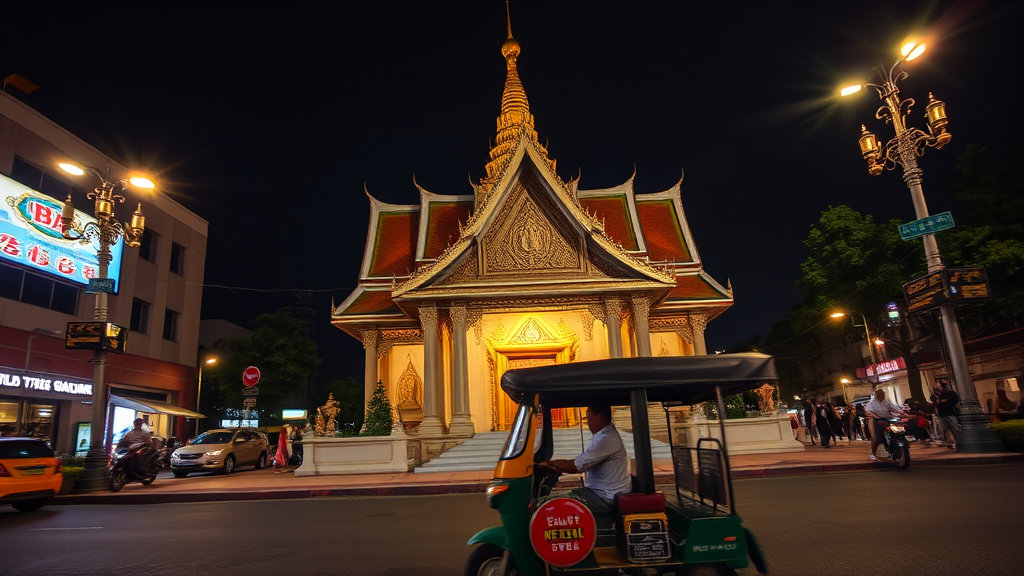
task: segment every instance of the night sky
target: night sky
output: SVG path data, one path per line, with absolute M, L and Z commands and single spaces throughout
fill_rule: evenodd
M 205 291 L 203 317 L 245 322 L 291 302 L 296 288 L 316 290 L 324 375 L 362 377 L 362 345 L 329 325 L 329 302 L 343 300 L 356 285 L 370 207 L 362 187 L 385 203 L 418 203 L 414 180 L 436 194 L 471 194 L 468 180 L 482 177 L 506 74 L 500 47 L 505 37 L 505 4 L 499 0 L 467 2 L 279 3 L 19 3 L 0 10 L 0 77 L 19 72 L 41 87 L 30 95 L 7 91 L 122 163 L 152 171 L 164 191 L 210 222 L 206 280 Z M 910 196 L 897 172 L 869 177 L 856 145 L 862 122 L 884 142 L 893 132 L 873 115 L 879 103 L 873 90 L 838 102 L 837 87 L 867 77 L 876 62 L 893 63 L 899 41 L 916 32 L 930 35 L 929 51 L 909 68 L 902 95 L 918 100 L 909 122 L 922 129 L 927 92 L 946 102 L 953 142 L 924 156 L 925 192 L 932 213 L 957 209 L 945 184 L 965 143 L 977 143 L 1004 150 L 1022 134 L 1019 85 L 1024 7 L 1021 3 L 957 2 L 549 2 L 512 0 L 513 34 L 523 47 L 518 66 L 540 134 L 565 181 L 581 173 L 581 190 L 622 184 L 636 168 L 635 190 L 654 193 L 672 187 L 683 170 L 682 201 L 706 270 L 723 285 L 731 278 L 737 303 L 707 328 L 709 351 L 767 333 L 802 296 L 794 288 L 809 228 L 827 206 L 845 204 L 880 219 L 914 220 Z

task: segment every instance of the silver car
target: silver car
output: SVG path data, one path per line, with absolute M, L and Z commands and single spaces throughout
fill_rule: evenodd
M 254 429 L 246 428 L 211 429 L 200 435 L 191 443 L 175 450 L 171 457 L 171 468 L 175 477 L 182 478 L 195 471 L 218 471 L 229 475 L 237 466 L 254 465 L 257 470 L 266 467 L 269 449 L 269 444 L 265 435 Z

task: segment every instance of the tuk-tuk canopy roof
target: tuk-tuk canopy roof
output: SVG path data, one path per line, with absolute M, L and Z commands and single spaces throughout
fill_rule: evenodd
M 648 401 L 693 404 L 715 399 L 715 386 L 720 386 L 723 395 L 739 393 L 778 379 L 772 356 L 758 353 L 742 353 L 700 356 L 620 358 L 509 370 L 502 376 L 501 387 L 517 403 L 527 394 L 540 393 L 540 403 L 551 408 L 605 404 L 614 405 L 630 405 L 630 391 L 639 388 L 646 389 Z

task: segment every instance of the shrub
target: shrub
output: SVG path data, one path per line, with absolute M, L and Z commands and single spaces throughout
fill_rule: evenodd
M 992 425 L 993 430 L 997 436 L 1001 438 L 1009 451 L 1024 452 L 1024 420 L 1012 420 L 1005 422 L 997 423 Z
M 71 466 L 64 464 L 62 468 L 63 482 L 60 493 L 64 494 L 68 493 L 72 490 L 75 483 L 81 475 L 84 469 L 84 466 Z
M 363 435 L 370 436 L 385 436 L 391 434 L 393 423 L 393 411 L 390 403 L 387 397 L 385 389 L 382 383 L 379 380 L 372 396 L 367 405 L 367 413 L 365 421 L 365 430 Z
M 723 398 L 726 411 L 726 419 L 744 418 L 747 417 L 747 408 L 743 394 L 737 394 L 735 395 L 727 396 Z M 703 404 L 704 414 L 710 419 L 718 419 L 717 401 L 708 401 Z

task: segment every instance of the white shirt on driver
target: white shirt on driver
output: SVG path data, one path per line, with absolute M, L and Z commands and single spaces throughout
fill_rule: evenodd
M 613 501 L 617 494 L 630 492 L 632 488 L 629 461 L 621 437 L 613 424 L 609 423 L 594 435 L 588 449 L 573 460 L 578 471 L 586 472 L 585 485 L 605 499 Z

